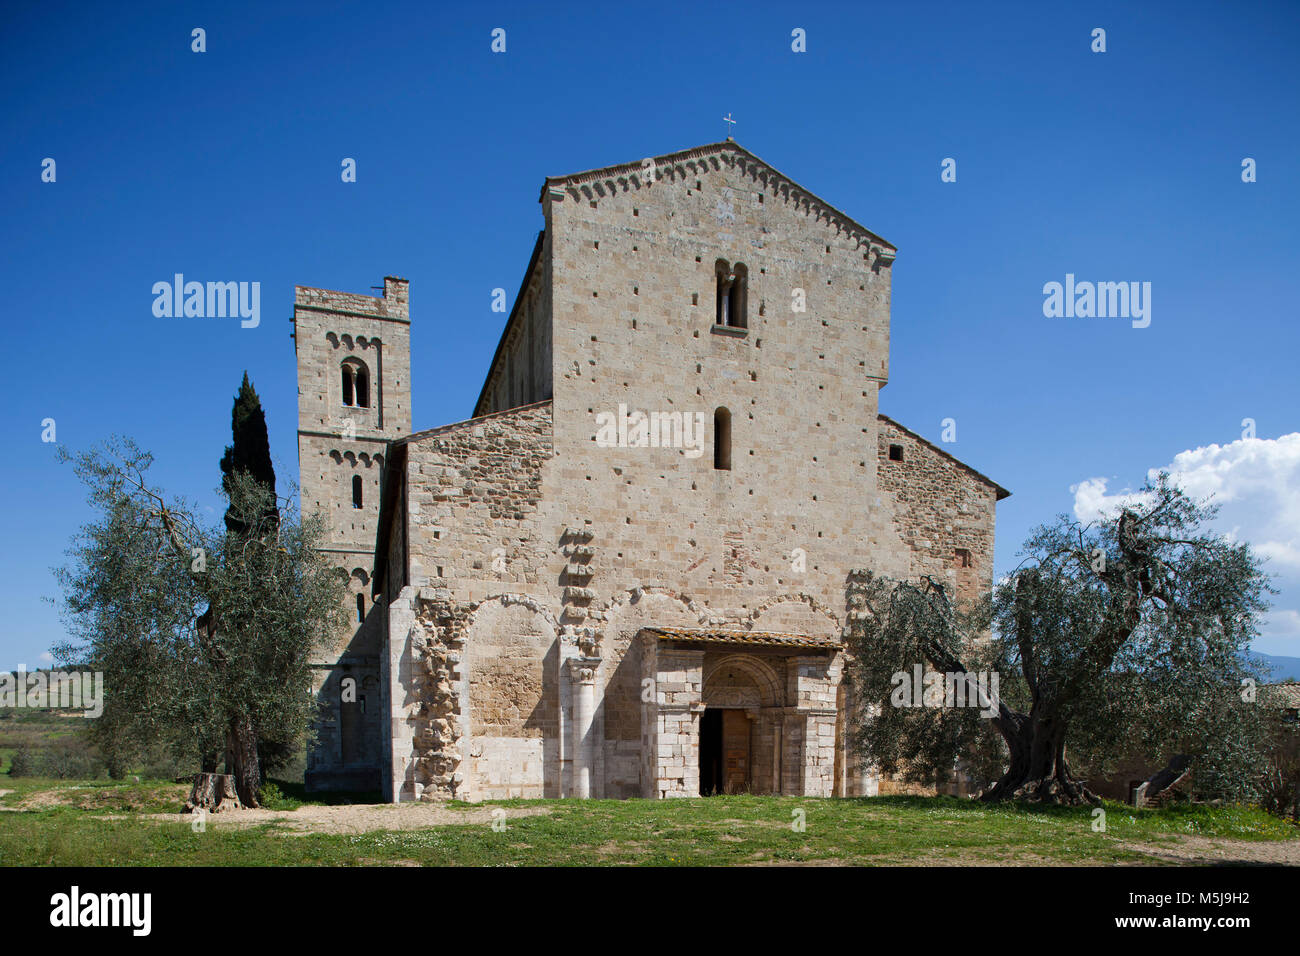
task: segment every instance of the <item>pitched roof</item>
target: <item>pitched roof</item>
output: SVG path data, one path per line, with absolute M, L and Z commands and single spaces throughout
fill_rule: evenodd
M 954 463 L 980 481 L 992 487 L 996 493 L 996 500 L 1000 501 L 1010 496 L 1011 492 L 941 448 L 881 412 L 877 418 L 888 423 L 910 437 Z
M 773 181 L 790 196 L 803 199 L 811 206 L 819 208 L 829 216 L 862 237 L 896 253 L 895 246 L 790 178 L 733 140 L 729 139 L 652 157 L 656 169 L 686 164 L 720 154 L 734 154 L 760 167 L 768 181 Z M 607 179 L 626 178 L 640 180 L 645 159 L 607 166 L 561 176 L 547 177 L 542 190 L 542 199 L 549 189 L 557 187 L 576 187 L 581 184 Z
M 820 650 L 841 650 L 846 646 L 832 638 L 779 632 L 749 631 L 703 628 L 646 627 L 640 632 L 649 634 L 662 641 L 684 641 L 723 644 L 809 648 Z
M 541 230 L 538 234 L 519 289 L 515 297 L 511 312 L 504 327 L 474 407 L 474 414 L 478 415 L 487 402 L 489 388 L 492 383 L 494 373 L 504 353 L 507 342 L 520 318 L 524 296 L 540 258 L 545 239 L 545 230 Z
M 1300 708 L 1300 683 L 1290 682 L 1262 685 L 1260 697 L 1274 706 L 1282 708 Z
M 767 180 L 796 200 L 803 200 L 849 231 L 891 253 L 897 248 L 840 210 L 797 183 L 733 140 L 712 143 L 651 157 L 656 168 L 684 165 L 722 154 L 734 154 L 761 168 Z M 477 416 L 488 402 L 488 393 L 498 362 L 503 356 L 507 342 L 519 322 L 524 294 L 536 267 L 545 241 L 545 230 L 539 233 L 510 313 L 487 371 L 474 410 Z M 549 189 L 569 187 L 575 189 L 586 183 L 622 178 L 639 179 L 643 172 L 645 159 L 556 176 L 546 176 L 539 200 L 543 199 Z

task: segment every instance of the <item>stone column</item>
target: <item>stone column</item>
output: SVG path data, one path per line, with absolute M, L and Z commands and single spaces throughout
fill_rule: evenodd
M 570 659 L 570 678 L 573 689 L 573 796 L 579 798 L 590 798 L 592 793 L 592 779 L 594 760 L 591 736 L 595 713 L 595 688 L 596 670 L 600 660 L 595 658 L 576 657 Z
M 823 655 L 804 655 L 790 658 L 788 676 L 788 699 L 795 704 L 795 719 L 800 723 L 802 747 L 795 779 L 796 793 L 808 796 L 831 796 L 834 791 L 834 772 L 836 739 L 837 695 L 841 671 L 840 658 Z
M 699 746 L 700 717 L 703 712 L 703 650 L 674 649 L 660 653 L 661 688 L 669 704 L 664 709 L 669 711 L 660 742 L 661 754 L 661 777 L 665 779 L 664 795 L 695 797 L 700 795 Z

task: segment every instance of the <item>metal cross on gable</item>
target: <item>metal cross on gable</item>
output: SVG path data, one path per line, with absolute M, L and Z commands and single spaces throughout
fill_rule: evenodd
M 727 128 L 727 138 L 732 139 L 732 132 L 734 125 L 737 121 L 732 118 L 730 112 L 723 118 L 724 122 L 730 124 Z

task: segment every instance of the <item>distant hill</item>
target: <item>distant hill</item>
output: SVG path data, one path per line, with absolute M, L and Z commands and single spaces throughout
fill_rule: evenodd
M 1269 675 L 1269 680 L 1275 682 L 1289 680 L 1300 680 L 1300 657 L 1277 656 L 1255 653 L 1255 657 L 1273 669 Z

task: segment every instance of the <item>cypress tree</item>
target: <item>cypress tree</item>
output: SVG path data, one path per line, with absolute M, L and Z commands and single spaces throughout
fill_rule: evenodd
M 220 463 L 223 489 L 229 494 L 233 475 L 237 472 L 246 472 L 270 491 L 274 503 L 275 475 L 270 453 L 269 440 L 265 417 L 259 398 L 245 371 L 232 411 L 232 444 L 226 448 Z M 242 522 L 234 518 L 229 507 L 224 518 L 230 532 L 247 531 Z M 266 521 L 273 526 L 278 516 L 273 502 L 266 516 Z

